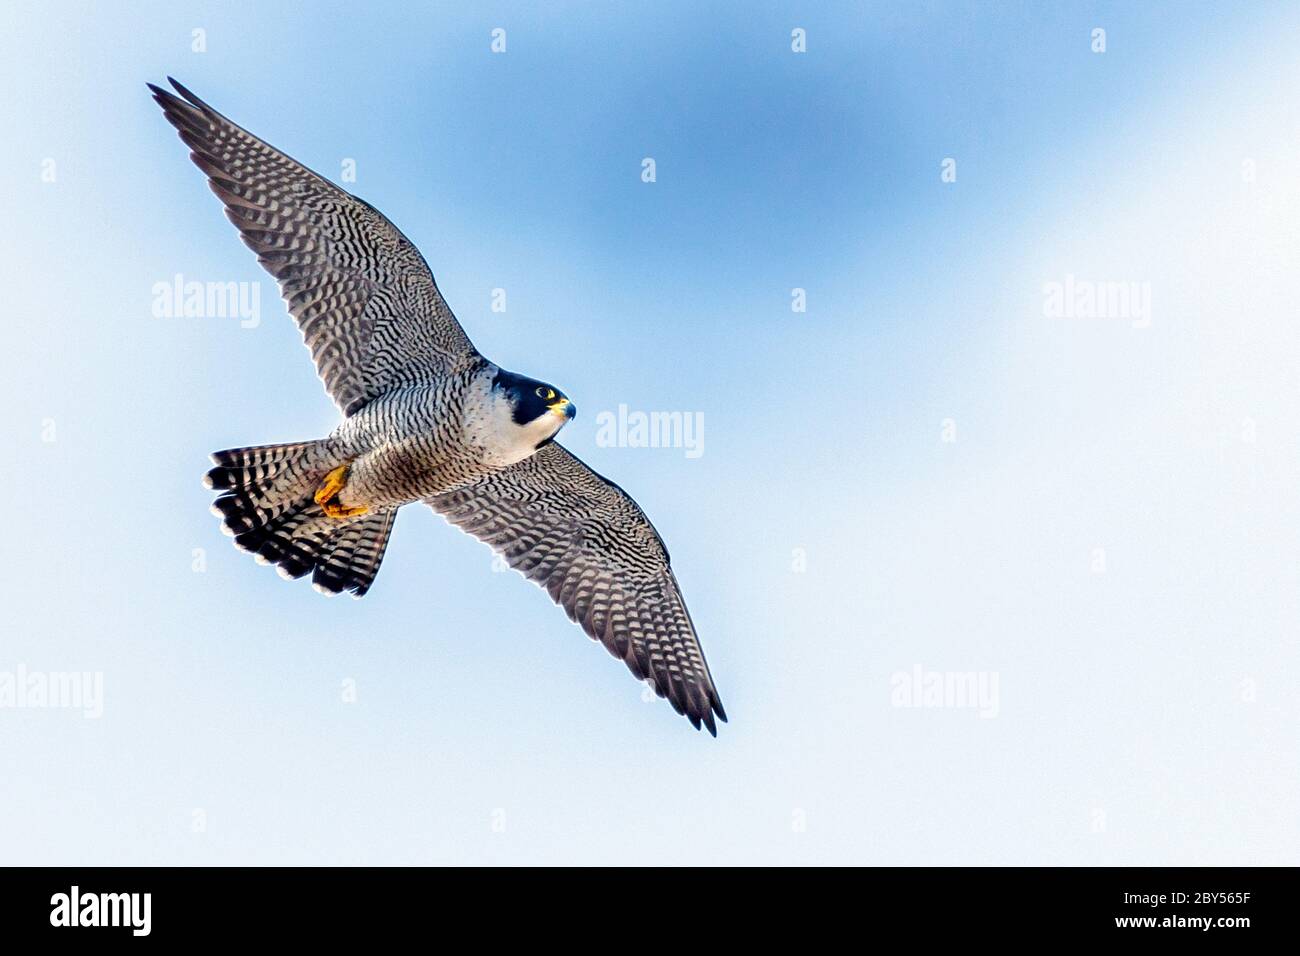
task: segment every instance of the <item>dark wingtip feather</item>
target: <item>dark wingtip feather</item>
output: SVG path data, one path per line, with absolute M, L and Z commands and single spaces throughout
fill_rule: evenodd
M 179 109 L 185 108 L 185 104 L 171 92 L 152 83 L 146 83 L 147 88 L 150 90 L 153 99 L 167 112 L 173 112 Z
M 206 114 L 224 119 L 226 118 L 173 77 L 168 76 L 168 81 L 181 97 L 193 107 Z

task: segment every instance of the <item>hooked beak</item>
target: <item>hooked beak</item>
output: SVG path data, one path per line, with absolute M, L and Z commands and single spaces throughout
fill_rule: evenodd
M 576 414 L 576 406 L 566 398 L 561 398 L 548 406 L 549 410 L 554 414 L 568 420 L 573 419 Z

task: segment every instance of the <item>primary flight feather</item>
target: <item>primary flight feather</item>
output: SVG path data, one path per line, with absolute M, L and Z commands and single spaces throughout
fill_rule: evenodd
M 577 409 L 552 385 L 499 368 L 476 351 L 437 288 L 422 255 L 387 218 L 216 112 L 174 79 L 176 94 L 148 84 L 246 243 L 277 282 L 328 391 L 345 417 L 330 435 L 321 440 L 231 449 L 215 453 L 204 482 L 219 493 L 213 506 L 236 545 L 291 579 L 309 575 L 319 592 L 366 594 L 377 574 L 398 508 L 420 500 L 460 528 L 493 546 L 509 564 L 545 589 L 569 616 L 693 723 L 716 734 L 715 718 L 727 720 L 661 539 L 635 502 L 553 440 Z

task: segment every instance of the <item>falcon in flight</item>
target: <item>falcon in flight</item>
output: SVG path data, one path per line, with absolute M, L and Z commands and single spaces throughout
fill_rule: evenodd
M 421 501 L 455 525 L 490 545 L 514 568 L 543 588 L 591 638 L 599 641 L 693 724 L 717 736 L 715 719 L 727 720 L 662 540 L 636 503 L 618 486 L 597 474 L 553 439 L 577 409 L 558 387 L 500 368 L 476 351 L 437 288 L 428 266 L 413 244 L 382 214 L 225 118 L 173 79 L 175 93 L 148 85 L 245 242 L 277 282 L 329 394 L 344 416 L 331 434 L 319 440 L 216 451 L 204 485 L 219 492 L 212 507 L 236 545 L 291 580 L 309 575 L 320 593 L 365 595 L 377 574 L 398 508 Z

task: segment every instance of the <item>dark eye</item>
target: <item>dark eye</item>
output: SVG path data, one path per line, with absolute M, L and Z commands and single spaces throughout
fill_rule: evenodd
M 535 390 L 535 394 L 540 398 L 548 400 L 554 398 L 554 390 L 540 386 Z

